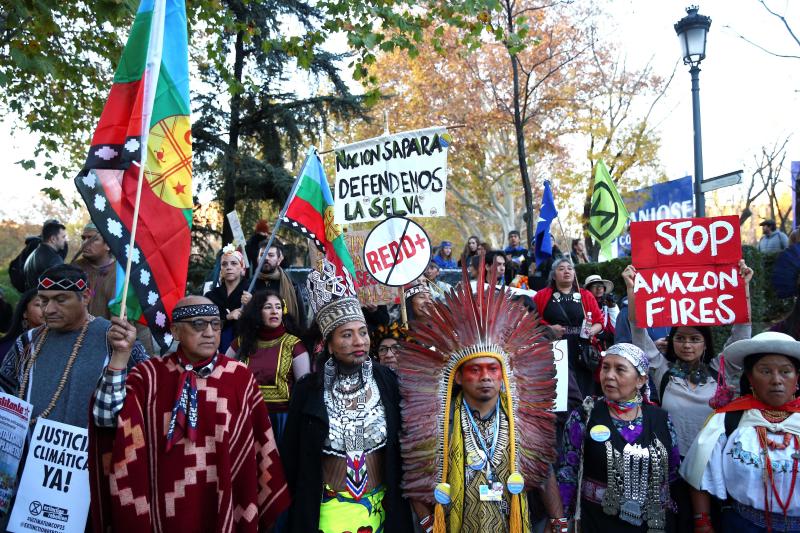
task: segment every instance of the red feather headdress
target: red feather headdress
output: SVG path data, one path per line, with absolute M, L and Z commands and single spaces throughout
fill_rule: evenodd
M 429 317 L 421 317 L 409 325 L 414 342 L 401 341 L 403 348 L 398 360 L 402 401 L 403 433 L 400 440 L 404 464 L 403 492 L 407 498 L 435 505 L 434 487 L 447 480 L 448 431 L 455 371 L 466 361 L 479 357 L 494 357 L 502 364 L 506 405 L 510 405 L 509 422 L 512 471 L 523 475 L 526 490 L 539 486 L 548 475 L 549 465 L 555 461 L 555 416 L 551 411 L 555 397 L 555 370 L 551 343 L 545 339 L 537 316 L 531 312 L 505 288 L 495 288 L 485 284 L 485 268 L 482 260 L 475 293 L 471 288 L 465 267 L 462 271 L 462 283 L 445 295 L 444 302 L 433 303 Z M 437 505 L 437 523 L 443 515 L 442 506 Z M 493 266 L 487 279 L 496 279 L 496 272 Z

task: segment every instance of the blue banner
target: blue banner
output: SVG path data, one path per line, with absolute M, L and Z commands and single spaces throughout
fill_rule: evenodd
M 630 215 L 630 222 L 658 220 L 676 218 L 689 218 L 694 216 L 693 197 L 693 184 L 691 175 L 667 182 L 657 184 L 634 191 L 624 196 L 623 200 Z M 630 256 L 631 248 L 630 232 L 626 229 L 614 242 L 615 257 L 621 257 Z

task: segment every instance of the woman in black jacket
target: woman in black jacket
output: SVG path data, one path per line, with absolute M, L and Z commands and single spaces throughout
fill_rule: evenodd
M 317 371 L 300 379 L 294 387 L 280 451 L 292 498 L 288 530 L 294 533 L 360 531 L 413 532 L 410 510 L 400 491 L 401 474 L 399 393 L 396 376 L 387 368 L 372 362 L 369 356 L 370 337 L 358 300 L 352 296 L 332 300 L 316 311 L 316 320 L 325 343 Z

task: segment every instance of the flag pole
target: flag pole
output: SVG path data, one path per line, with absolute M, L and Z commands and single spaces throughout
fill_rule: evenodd
M 143 181 L 144 177 L 145 159 L 142 158 L 139 171 L 133 216 L 129 245 L 127 253 L 127 257 L 124 281 L 122 289 L 122 296 L 120 314 L 122 320 L 126 320 L 126 312 L 127 294 L 130 281 L 130 277 L 132 266 L 132 259 L 134 254 L 135 238 L 138 226 L 138 219 Z
M 253 273 L 247 292 L 252 293 L 259 274 L 262 268 L 269 250 L 273 242 L 282 221 L 289 206 L 295 195 L 301 181 L 303 177 L 302 173 L 309 158 L 312 154 L 316 155 L 316 149 L 312 145 L 308 150 L 301 166 L 299 175 L 298 175 L 273 227 L 273 229 L 263 253 L 259 260 L 256 268 Z

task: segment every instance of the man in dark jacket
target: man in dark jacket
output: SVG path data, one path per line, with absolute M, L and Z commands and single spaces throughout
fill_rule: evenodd
M 49 220 L 44 223 L 42 230 L 42 241 L 27 259 L 24 266 L 24 270 L 26 281 L 26 290 L 37 287 L 38 279 L 41 274 L 46 270 L 54 266 L 62 264 L 67 253 L 67 238 L 65 226 L 56 220 Z

